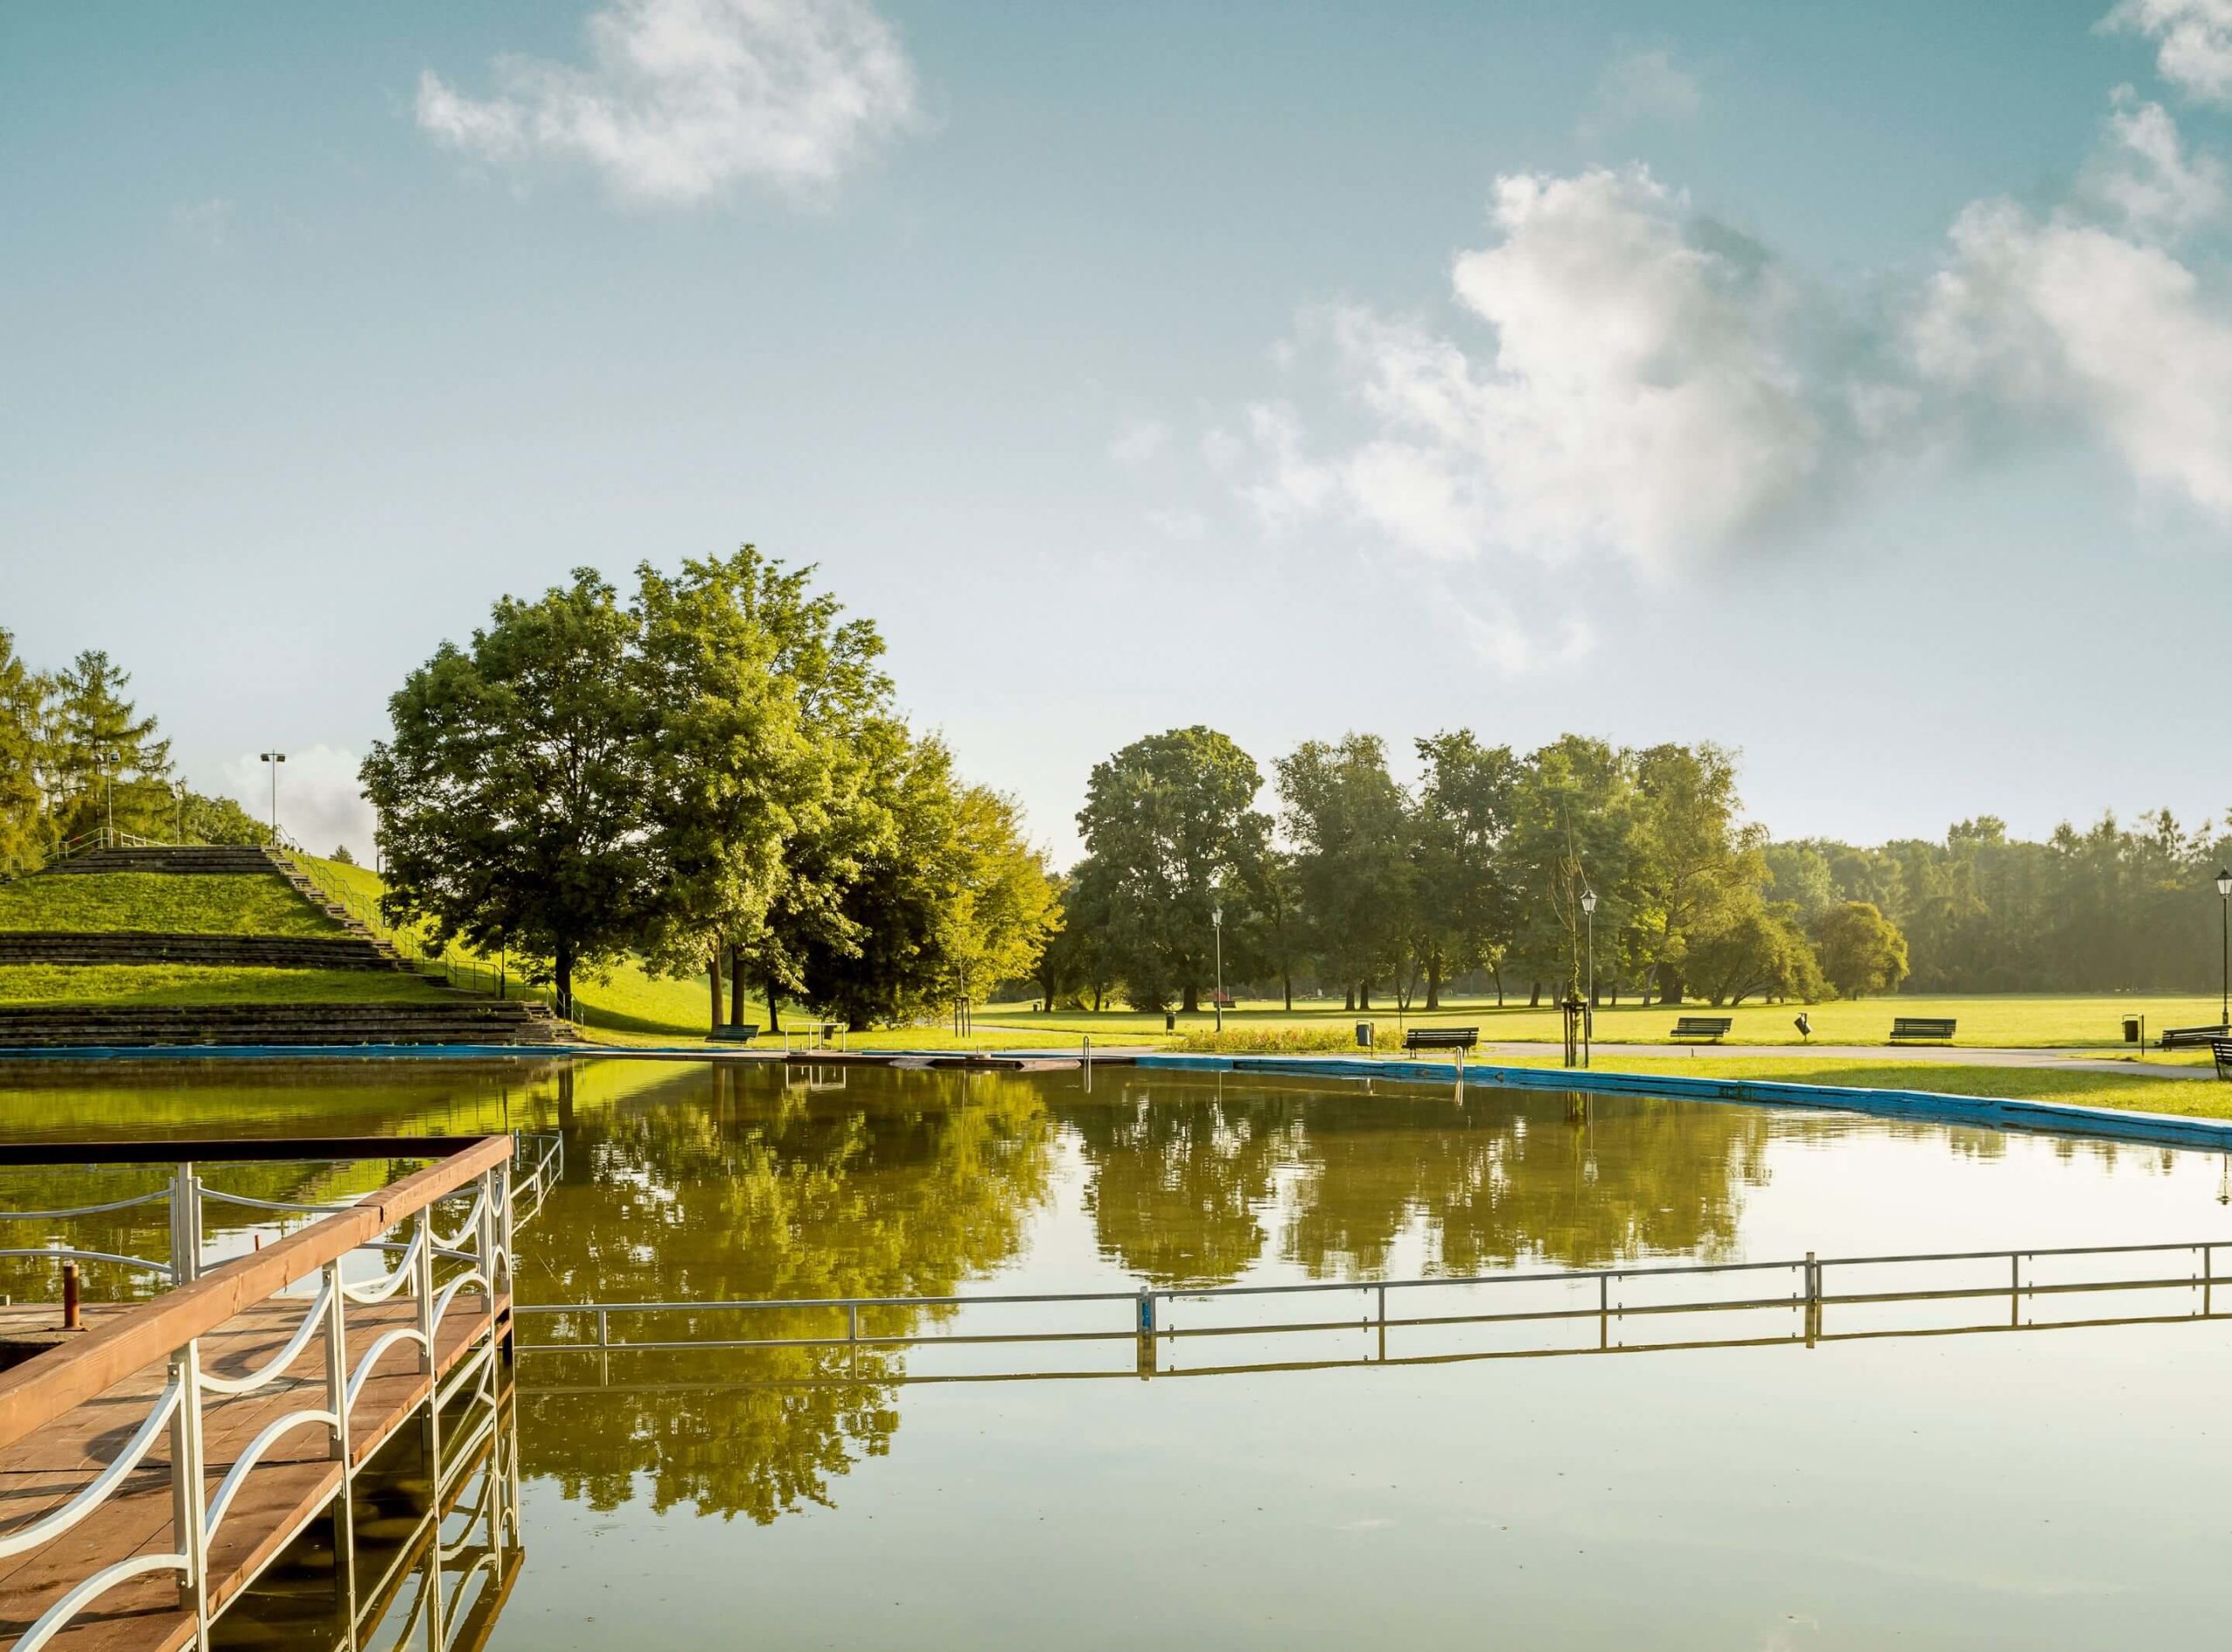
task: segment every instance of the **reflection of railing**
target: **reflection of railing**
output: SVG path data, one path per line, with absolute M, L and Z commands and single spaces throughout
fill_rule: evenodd
M 163 1186 L 129 1197 L 92 1204 L 47 1209 L 0 1209 L 0 1222 L 69 1220 L 161 1203 L 168 1206 L 169 1254 L 166 1261 L 71 1246 L 58 1240 L 39 1247 L 0 1247 L 0 1257 L 112 1264 L 167 1284 L 190 1282 L 209 1266 L 203 1226 L 206 1208 L 212 1204 L 271 1214 L 280 1217 L 326 1214 L 350 1208 L 355 1200 L 325 1202 L 262 1199 L 211 1187 L 197 1169 L 198 1158 L 186 1158 L 196 1143 L 126 1145 L 157 1151 L 157 1159 L 177 1156 L 171 1178 Z M 518 1132 L 510 1178 L 511 1199 L 521 1225 L 537 1214 L 563 1169 L 563 1139 L 559 1134 Z M 277 1154 L 255 1151 L 261 1143 L 222 1143 L 211 1149 L 220 1159 L 255 1159 L 260 1162 L 328 1162 L 369 1157 L 365 1139 L 337 1140 L 296 1139 L 280 1143 Z M 33 1144 L 16 1148 L 0 1147 L 0 1166 L 58 1163 L 116 1162 L 99 1157 L 112 1150 L 95 1145 L 75 1147 Z
M 0 1619 L 25 1624 L 14 1652 L 37 1652 L 99 1599 L 109 1622 L 138 1619 L 152 1640 L 177 1630 L 206 1645 L 209 1621 L 262 1569 L 272 1543 L 350 1485 L 363 1458 L 431 1397 L 430 1424 L 496 1360 L 512 1270 L 511 1138 L 15 1145 L 0 1154 L 7 1164 L 143 1164 L 185 1159 L 169 1189 L 174 1251 L 167 1262 L 116 1259 L 167 1276 L 176 1288 L 155 1299 L 117 1310 L 77 1341 L 37 1356 L 0 1378 L 0 1466 L 32 1475 L 40 1462 L 104 1449 L 118 1409 L 151 1401 L 124 1446 L 81 1485 L 44 1491 L 48 1508 L 0 1533 L 0 1560 L 42 1550 L 64 1587 L 17 1569 L 0 1581 Z M 201 1271 L 201 1210 L 214 1198 L 261 1209 L 303 1210 L 301 1204 L 212 1193 L 191 1167 L 208 1159 L 433 1159 L 436 1162 L 253 1254 Z M 303 1429 L 318 1429 L 327 1443 L 322 1459 L 274 1454 L 279 1441 Z M 352 1280 L 346 1259 L 362 1252 L 397 1254 L 395 1265 Z M 168 1459 L 156 1476 L 139 1472 L 167 1434 Z M 322 1383 L 289 1375 L 306 1358 L 322 1369 Z M 169 1547 L 156 1539 L 158 1505 L 169 1509 Z M 460 1216 L 438 1214 L 453 1194 L 469 1202 Z M 469 1292 L 475 1304 L 459 1323 L 446 1323 Z M 151 1591 L 149 1579 L 174 1573 L 176 1589 Z M 67 1556 L 43 1547 L 75 1530 Z M 306 1310 L 293 1288 L 316 1281 Z
M 517 1344 L 522 1352 L 619 1354 L 757 1349 L 894 1349 L 1103 1343 L 1135 1343 L 1135 1361 L 1126 1372 L 1069 1372 L 1059 1375 L 1157 1375 L 1157 1355 L 1190 1339 L 1361 1332 L 1378 1336 L 1378 1353 L 1369 1360 L 1310 1361 L 1306 1363 L 1419 1363 L 1422 1359 L 1619 1351 L 1656 1348 L 1827 1341 L 1996 1329 L 2043 1329 L 2072 1322 L 2036 1320 L 2037 1304 L 2068 1295 L 2174 1289 L 2199 1293 L 2198 1302 L 2183 1313 L 2142 1316 L 2150 1320 L 2215 1317 L 2214 1252 L 2232 1241 L 1936 1253 L 1601 1269 L 1547 1270 L 1412 1279 L 1082 1292 L 1005 1293 L 959 1295 L 517 1305 L 515 1314 L 556 1321 L 555 1339 Z M 1387 1334 L 1462 1328 L 1578 1325 L 1594 1328 L 1594 1343 L 1389 1358 Z M 1990 1300 L 2011 1305 L 2005 1324 L 1826 1329 L 1824 1312 L 1897 1303 L 1956 1303 Z M 1797 1326 L 1766 1336 L 1639 1343 L 1616 1337 L 1616 1329 L 1678 1315 L 1795 1313 Z M 1058 1304 L 1126 1305 L 1126 1329 L 1072 1326 L 975 1331 L 950 1328 L 963 1316 L 997 1309 L 1044 1310 Z M 2193 1273 L 2061 1278 L 2077 1260 L 2191 1255 Z M 804 1336 L 721 1335 L 768 1312 L 842 1315 L 841 1330 Z M 1261 1310 L 1219 1320 L 1218 1307 L 1263 1309 L 1278 1299 L 1312 1302 L 1331 1296 L 1363 1297 L 1364 1312 L 1347 1316 L 1273 1317 Z M 1401 1312 L 1406 1299 L 1485 1292 L 1508 1305 L 1487 1309 L 1476 1297 L 1458 1312 Z M 683 1321 L 680 1335 L 616 1336 L 614 1322 Z M 1668 1294 L 1669 1281 L 1724 1281 L 1729 1290 L 1687 1295 Z M 1178 1302 L 1203 1306 L 1212 1315 L 1200 1324 L 1176 1325 L 1169 1310 Z M 882 1335 L 863 1315 L 903 1317 L 906 1328 Z M 1552 1301 L 1522 1305 L 1512 1299 L 1527 1291 L 1548 1292 Z M 954 1380 L 1058 1373 L 973 1373 Z M 1985 1268 L 2007 1270 L 1986 1281 L 1973 1275 Z M 1764 1286 L 1779 1275 L 1790 1281 L 1787 1290 Z M 1217 1370 L 1262 1369 L 1263 1362 Z M 1850 1282 L 1831 1288 L 1831 1273 Z

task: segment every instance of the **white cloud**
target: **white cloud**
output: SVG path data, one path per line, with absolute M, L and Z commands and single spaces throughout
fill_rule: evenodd
M 740 182 L 761 184 L 796 198 L 822 194 L 876 144 L 910 124 L 915 113 L 915 73 L 894 30 L 865 0 L 618 0 L 588 20 L 590 65 L 585 68 L 523 58 L 500 59 L 498 95 L 479 99 L 459 92 L 430 70 L 422 75 L 417 99 L 418 125 L 439 142 L 493 165 L 512 165 L 538 155 L 586 162 L 624 198 L 685 205 L 719 196 Z
M 1455 595 L 1440 611 L 1451 615 L 1473 651 L 1485 663 L 1508 677 L 1576 665 L 1594 650 L 1596 637 L 1584 618 L 1570 615 L 1549 628 L 1523 622 L 1510 603 L 1493 592 L 1466 599 Z
M 374 819 L 371 806 L 362 795 L 357 778 L 360 758 L 347 750 L 320 744 L 290 751 L 278 770 L 277 814 L 279 826 L 312 853 L 327 853 L 337 845 L 345 844 L 360 860 L 371 864 Z M 269 819 L 271 807 L 270 768 L 251 751 L 225 763 L 223 789 L 259 821 Z
M 1849 491 L 2030 429 L 2081 430 L 2119 457 L 2135 478 L 2232 519 L 2232 287 L 2217 266 L 2181 261 L 2179 240 L 2232 220 L 2232 187 L 2222 162 L 2187 145 L 2166 110 L 2118 92 L 2098 147 L 2062 206 L 2044 214 L 2002 200 L 1974 203 L 1958 217 L 1936 272 L 1863 307 L 1806 282 L 1763 248 L 1692 213 L 1685 198 L 1640 167 L 1498 180 L 1490 243 L 1452 260 L 1453 326 L 1346 305 L 1305 312 L 1297 330 L 1326 383 L 1288 372 L 1288 397 L 1249 408 L 1244 460 L 1223 452 L 1234 438 L 1212 430 L 1232 488 L 1269 534 L 1315 524 L 1356 530 L 1442 562 L 1494 556 L 1500 591 L 1523 594 L 1548 566 L 1600 554 L 1660 577 L 1735 548 L 1780 544 Z M 1561 657 L 1555 645 L 1503 611 L 1483 611 L 1470 629 L 1482 654 L 1516 670 Z
M 2083 192 L 2141 237 L 2174 238 L 2223 218 L 2229 202 L 2225 168 L 2213 155 L 2187 153 L 2172 118 L 2159 104 L 2136 102 L 2126 87 L 2119 90 L 2102 150 L 2090 165 L 2082 181 Z
M 1598 80 L 1589 115 L 1583 122 L 1584 132 L 1599 132 L 1638 120 L 1682 121 L 1695 118 L 1701 105 L 1701 90 L 1695 76 L 1677 64 L 1669 51 L 1660 50 L 1624 51 L 1606 65 Z
M 1313 459 L 1292 407 L 1255 408 L 1250 418 L 1260 466 L 1241 493 L 1269 527 L 1333 506 L 1414 548 L 1445 558 L 1506 548 L 1555 561 L 1595 547 L 1658 570 L 1734 543 L 1817 488 L 1824 472 L 1824 416 L 1807 398 L 1791 337 L 1803 322 L 1796 289 L 1772 261 L 1738 238 L 1693 221 L 1683 198 L 1638 168 L 1561 178 L 1516 174 L 1498 180 L 1493 214 L 1498 241 L 1455 259 L 1451 277 L 1458 305 L 1492 332 L 1470 349 L 1420 325 L 1352 306 L 1318 313 L 1310 323 L 1330 342 L 1338 385 L 1369 427 L 1363 438 Z
M 2174 488 L 2210 511 L 2232 515 L 2232 313 L 2203 293 L 2195 272 L 2165 249 L 2059 213 L 2041 220 L 2009 201 L 1971 205 L 1953 226 L 1950 262 L 1933 279 L 1912 327 L 1913 357 L 1924 378 L 1952 388 L 1981 391 L 2011 407 L 2067 418 L 2104 438 L 2139 478 Z
M 2163 78 L 2195 99 L 2232 105 L 2232 0 L 2121 0 L 2103 21 L 2104 26 L 2140 33 L 2158 42 L 2157 69 Z
M 1170 432 L 1161 422 L 1151 419 L 1134 420 L 1120 430 L 1109 444 L 1108 452 L 1111 458 L 1121 466 L 1134 466 L 1144 465 L 1160 454 L 1167 445 Z
M 1171 509 L 1156 508 L 1146 512 L 1146 519 L 1149 526 L 1167 538 L 1181 542 L 1197 542 L 1206 538 L 1209 526 L 1207 517 L 1201 512 L 1187 508 Z

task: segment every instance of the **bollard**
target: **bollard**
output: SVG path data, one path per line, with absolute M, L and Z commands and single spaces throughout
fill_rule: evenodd
M 77 1331 L 83 1329 L 81 1322 L 80 1278 L 78 1263 L 73 1261 L 65 1261 L 62 1271 L 62 1330 Z

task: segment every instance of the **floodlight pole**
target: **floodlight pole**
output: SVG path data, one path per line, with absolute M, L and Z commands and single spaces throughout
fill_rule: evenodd
M 269 765 L 270 779 L 270 825 L 271 846 L 275 850 L 279 846 L 276 820 L 276 778 L 279 765 L 287 760 L 286 754 L 274 750 L 260 754 L 260 759 Z

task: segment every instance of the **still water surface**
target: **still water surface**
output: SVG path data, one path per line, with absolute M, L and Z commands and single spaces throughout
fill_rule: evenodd
M 1824 1343 L 1808 1349 L 1784 1309 L 1750 1316 L 1759 1346 L 1186 1375 L 1206 1365 L 1370 1361 L 1377 1341 L 1362 1330 L 1175 1343 L 1140 1381 L 1130 1343 L 521 1356 L 518 1380 L 527 1563 L 491 1643 L 507 1648 L 1341 1646 L 1774 1648 L 2217 1646 L 2232 1628 L 2224 1395 L 2232 1390 L 2232 1325 L 2199 1322 Z M 1476 1089 L 1453 1092 L 1126 1072 L 1027 1076 L 607 1062 L 544 1068 L 58 1069 L 0 1078 L 0 1127 L 11 1136 L 562 1131 L 567 1174 L 521 1246 L 521 1302 L 691 1300 L 1180 1287 L 2232 1237 L 2225 1166 L 2211 1155 L 1734 1105 Z M 1844 1325 L 1912 1330 L 2036 1318 L 2189 1313 L 2195 1291 L 2131 1300 L 1909 1305 Z M 1392 1358 L 1596 1346 L 1596 1319 L 1573 1324 L 1392 1331 Z M 1125 1329 L 1119 1304 L 1010 1311 L 1002 1329 Z M 757 1335 L 826 1336 L 834 1322 L 806 1310 L 764 1319 Z M 871 1334 L 988 1329 L 890 1309 Z M 1024 1370 L 1120 1372 L 1103 1380 L 908 1381 Z M 1684 1339 L 1670 1325 L 1604 1325 L 1607 1344 Z M 1362 1312 L 1346 1293 L 1308 1315 Z

